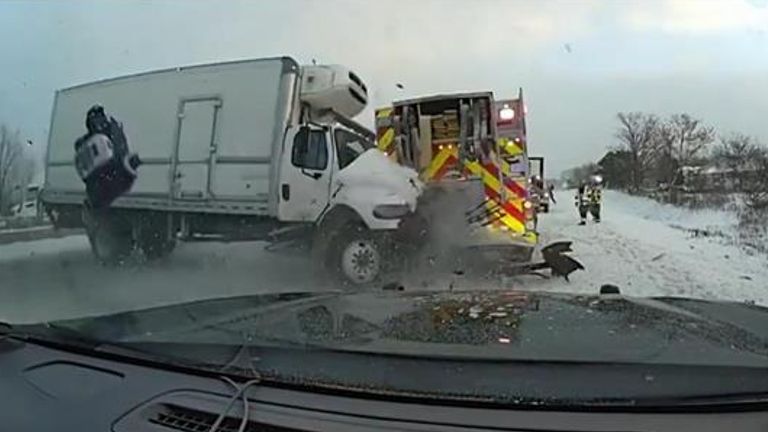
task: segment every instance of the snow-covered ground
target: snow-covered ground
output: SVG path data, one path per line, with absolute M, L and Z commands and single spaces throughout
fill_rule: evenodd
M 696 236 L 694 230 L 732 232 L 736 219 L 731 212 L 712 210 L 695 211 L 661 204 L 646 198 L 635 197 L 612 191 L 605 191 L 603 203 L 603 221 L 599 224 L 577 225 L 578 219 L 571 192 L 561 192 L 559 205 L 553 207 L 553 212 L 541 218 L 542 244 L 558 240 L 572 240 L 575 256 L 585 265 L 586 271 L 574 273 L 570 284 L 562 281 L 558 284 L 535 282 L 536 288 L 596 293 L 602 283 L 618 285 L 624 294 L 639 296 L 654 296 L 665 295 L 754 302 L 768 305 L 768 261 L 765 256 L 747 254 L 734 245 L 726 244 L 718 237 Z
M 617 284 L 624 294 L 639 296 L 665 295 L 755 302 L 768 305 L 768 262 L 764 256 L 747 254 L 715 237 L 692 236 L 691 229 L 728 230 L 735 222 L 734 216 L 724 211 L 692 211 L 659 204 L 647 199 L 606 191 L 604 197 L 603 222 L 580 227 L 570 192 L 561 192 L 551 213 L 541 216 L 542 244 L 560 240 L 573 240 L 574 255 L 587 269 L 573 274 L 570 283 L 560 279 L 543 279 L 533 276 L 475 278 L 467 274 L 407 275 L 402 280 L 406 290 L 425 289 L 467 289 L 512 288 L 587 293 L 597 293 L 602 284 Z M 226 244 L 216 243 L 183 244 L 167 259 L 151 263 L 133 262 L 119 268 L 104 267 L 93 262 L 85 236 L 70 237 L 0 245 L 0 321 L 26 322 L 93 315 L 200 299 L 267 292 L 308 291 L 336 288 L 314 278 L 307 259 L 291 254 L 265 252 L 263 243 L 255 242 Z

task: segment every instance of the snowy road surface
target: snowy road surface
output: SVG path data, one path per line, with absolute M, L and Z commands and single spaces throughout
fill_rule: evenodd
M 130 262 L 121 267 L 107 267 L 97 264 L 91 254 L 87 238 L 81 235 L 55 239 L 0 245 L 0 320 L 15 323 L 93 315 L 200 299 L 268 292 L 291 291 L 311 291 L 312 273 L 308 266 L 309 261 L 298 256 L 280 253 L 264 253 L 264 244 L 259 242 L 237 243 L 182 243 L 169 258 L 150 263 Z
M 579 226 L 571 195 L 564 191 L 559 194 L 560 204 L 541 217 L 542 244 L 558 240 L 573 240 L 574 254 L 588 269 L 572 274 L 570 283 L 563 280 L 547 280 L 532 276 L 480 278 L 448 274 L 438 277 L 415 274 L 404 277 L 403 284 L 407 289 L 448 289 L 511 288 L 588 293 L 597 293 L 601 284 L 618 285 L 624 294 L 638 296 L 667 295 L 755 302 L 768 305 L 768 268 L 765 256 L 751 256 L 717 237 L 693 237 L 688 229 L 728 229 L 735 222 L 728 213 L 715 211 L 695 212 L 661 205 L 648 200 L 607 191 L 604 198 L 603 223 Z M 264 252 L 264 243 L 203 243 L 183 244 L 167 259 L 151 263 L 132 263 L 120 268 L 103 267 L 93 262 L 85 236 L 70 237 L 0 245 L 0 321 L 27 322 L 92 315 L 199 299 L 267 292 L 320 290 L 329 288 L 314 281 L 307 259 L 295 255 Z

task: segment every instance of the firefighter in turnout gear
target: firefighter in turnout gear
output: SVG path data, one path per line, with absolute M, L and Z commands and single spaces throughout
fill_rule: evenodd
M 582 183 L 577 189 L 577 193 L 575 197 L 575 206 L 576 206 L 580 216 L 580 220 L 579 225 L 584 225 L 586 224 L 588 209 L 588 203 L 586 194 L 587 190 L 586 191 L 587 187 L 586 183 Z
M 589 211 L 595 223 L 599 223 L 601 219 L 601 204 L 602 196 L 601 183 L 598 179 L 594 179 L 588 188 L 587 199 L 589 207 Z
M 587 215 L 590 214 L 595 223 L 599 223 L 601 219 L 602 183 L 602 178 L 598 175 L 594 175 L 588 183 L 582 183 L 578 189 L 576 197 L 576 207 L 578 208 L 580 219 L 579 225 L 585 225 L 587 220 Z

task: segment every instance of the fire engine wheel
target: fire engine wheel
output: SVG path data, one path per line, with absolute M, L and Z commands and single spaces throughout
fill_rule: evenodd
M 381 276 L 383 265 L 383 256 L 380 245 L 364 227 L 350 227 L 342 232 L 335 241 L 330 255 L 331 266 L 341 278 L 345 282 L 358 286 L 368 285 L 377 281 Z
M 109 265 L 114 265 L 122 263 L 132 252 L 134 245 L 131 225 L 115 212 L 107 211 L 85 211 L 83 217 L 86 231 L 93 254 L 101 263 Z

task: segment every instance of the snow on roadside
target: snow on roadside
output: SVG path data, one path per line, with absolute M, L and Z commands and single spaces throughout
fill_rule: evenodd
M 597 293 L 602 283 L 618 285 L 624 294 L 640 296 L 680 296 L 716 300 L 747 301 L 768 305 L 768 267 L 764 256 L 751 255 L 732 244 L 725 244 L 717 238 L 691 236 L 691 229 L 710 229 L 715 226 L 725 228 L 736 222 L 734 217 L 725 212 L 688 210 L 657 203 L 649 199 L 629 196 L 615 191 L 606 191 L 604 195 L 603 222 L 599 224 L 590 223 L 586 226 L 577 226 L 578 216 L 570 196 L 561 198 L 560 205 L 554 207 L 553 212 L 541 217 L 542 244 L 558 240 L 573 240 L 574 256 L 585 265 L 586 271 L 573 273 L 570 284 L 564 281 L 519 281 L 525 286 L 537 289 L 591 293 Z
M 735 212 L 722 209 L 690 209 L 657 202 L 657 201 L 643 197 L 634 196 L 613 191 L 606 191 L 605 205 L 608 210 L 612 207 L 620 208 L 622 212 L 637 216 L 642 219 L 661 222 L 673 227 L 678 227 L 687 229 L 710 230 L 731 230 L 737 222 L 737 216 Z

